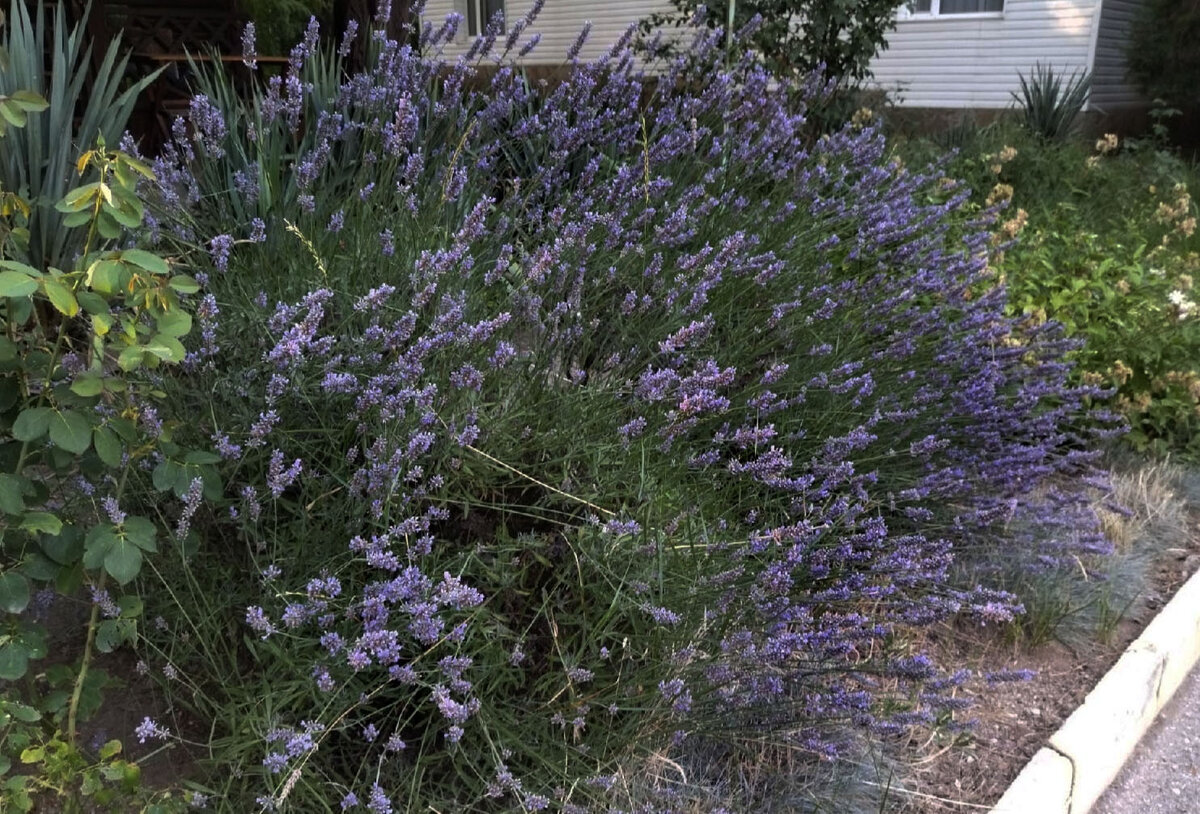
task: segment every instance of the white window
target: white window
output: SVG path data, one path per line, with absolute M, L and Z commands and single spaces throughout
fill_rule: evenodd
M 500 33 L 506 32 L 505 9 L 505 0 L 465 0 L 466 9 L 465 13 L 468 36 L 475 37 L 484 34 L 489 23 L 498 15 L 500 19 Z
M 926 15 L 932 16 L 964 14 L 997 13 L 1003 12 L 1004 0 L 913 0 L 911 7 L 911 16 Z

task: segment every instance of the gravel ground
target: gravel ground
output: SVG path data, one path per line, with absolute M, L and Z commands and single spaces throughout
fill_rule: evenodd
M 1092 814 L 1193 814 L 1200 811 L 1200 667 L 1192 672 L 1139 745 L 1133 756 L 1109 789 L 1092 810 Z

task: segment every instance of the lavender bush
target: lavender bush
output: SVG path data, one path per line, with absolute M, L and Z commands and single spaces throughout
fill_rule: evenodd
M 988 266 L 988 220 L 958 217 L 965 197 L 950 180 L 888 162 L 881 134 L 860 124 L 806 145 L 797 115 L 756 65 L 726 65 L 720 32 L 701 34 L 686 59 L 709 61 L 703 80 L 641 75 L 625 39 L 594 63 L 571 62 L 565 82 L 536 88 L 499 58 L 527 50 L 530 15 L 453 62 L 438 55 L 461 21 L 424 27 L 418 50 L 374 36 L 370 69 L 338 80 L 338 57 L 317 55 L 315 27 L 283 74 L 242 103 L 219 72 L 203 79 L 190 122 L 155 168 L 165 209 L 160 238 L 205 242 L 213 259 L 187 374 L 174 383 L 179 414 L 222 455 L 227 499 L 190 517 L 202 553 L 180 560 L 155 602 L 176 627 L 149 642 L 181 688 L 174 696 L 214 723 L 219 779 L 206 788 L 229 807 L 304 810 L 594 810 L 631 805 L 626 772 L 643 754 L 669 755 L 690 737 L 765 733 L 817 758 L 836 757 L 848 731 L 884 733 L 956 719 L 962 673 L 944 674 L 907 642 L 906 631 L 958 615 L 996 623 L 1019 613 L 1018 600 L 964 575 L 1103 552 L 1105 544 L 1083 492 L 1106 487 L 1090 446 L 1116 424 L 1088 405 L 1103 392 L 1067 384 L 1066 345 L 1052 326 L 1013 321 Z M 244 630 L 242 643 L 220 644 L 223 625 Z

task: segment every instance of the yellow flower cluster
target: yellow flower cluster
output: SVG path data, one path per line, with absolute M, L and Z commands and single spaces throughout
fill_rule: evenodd
M 1189 237 L 1195 232 L 1197 225 L 1197 219 L 1192 213 L 1192 199 L 1186 185 L 1182 183 L 1176 183 L 1172 190 L 1174 200 L 1160 202 L 1155 214 L 1155 219 L 1160 223 L 1171 227 L 1185 237 Z
M 986 205 L 990 207 L 997 204 L 1010 201 L 1013 197 L 1014 191 L 1012 185 L 1001 183 L 997 183 L 993 188 L 986 201 Z
M 1107 133 L 1100 139 L 1096 141 L 1095 148 L 1096 152 L 1102 155 L 1107 155 L 1116 152 L 1119 146 L 1119 140 L 1116 134 L 1111 133 Z
M 996 154 L 984 154 L 982 157 L 985 162 L 991 162 L 989 169 L 993 174 L 998 175 L 1002 172 L 1004 164 L 1013 160 L 1018 154 L 1016 148 L 1006 145 Z
M 862 129 L 873 123 L 875 115 L 872 109 L 864 106 L 858 109 L 851 118 L 851 125 L 856 129 Z
M 1008 241 L 1016 238 L 1028 223 L 1028 213 L 1023 209 L 1018 208 L 1015 217 L 1001 223 L 997 234 L 993 236 L 993 243 L 996 244 Z
M 1166 374 L 1165 378 L 1168 383 L 1182 386 L 1187 390 L 1190 398 L 1195 402 L 1200 402 L 1200 374 L 1194 371 L 1171 371 Z

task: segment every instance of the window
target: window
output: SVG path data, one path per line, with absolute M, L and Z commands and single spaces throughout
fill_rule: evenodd
M 986 13 L 998 13 L 1003 11 L 1004 5 L 1004 0 L 914 0 L 911 8 L 914 15 L 920 14 L 929 15 L 944 15 Z
M 506 32 L 505 10 L 505 0 L 465 0 L 467 30 L 468 36 L 475 37 L 484 34 L 487 26 L 498 13 L 500 20 L 500 33 Z

